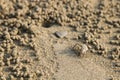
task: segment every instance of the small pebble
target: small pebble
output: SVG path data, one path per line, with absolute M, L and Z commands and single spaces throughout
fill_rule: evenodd
M 66 36 L 68 34 L 67 31 L 59 31 L 55 32 L 55 35 L 60 38 L 62 38 Z

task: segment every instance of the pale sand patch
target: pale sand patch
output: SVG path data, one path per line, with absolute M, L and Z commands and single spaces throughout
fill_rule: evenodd
M 59 63 L 58 72 L 56 72 L 56 74 L 54 76 L 55 80 L 106 80 L 110 78 L 111 78 L 111 74 L 113 73 L 111 69 L 109 68 L 110 66 L 110 61 L 106 59 L 105 59 L 102 57 L 94 55 L 88 56 L 86 57 L 88 58 L 80 58 L 76 56 L 74 52 L 69 49 L 68 50 L 68 46 L 67 42 L 63 42 L 63 44 L 60 44 L 58 43 L 54 45 L 54 49 L 57 55 L 57 62 Z

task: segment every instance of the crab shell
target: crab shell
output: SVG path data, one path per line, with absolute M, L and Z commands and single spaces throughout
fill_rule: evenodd
M 75 51 L 78 56 L 82 56 L 82 55 L 86 54 L 86 53 L 88 49 L 88 47 L 84 44 L 77 44 L 73 47 Z
M 88 48 L 84 43 L 81 47 L 81 53 L 79 54 L 86 54 L 87 50 L 88 52 Z

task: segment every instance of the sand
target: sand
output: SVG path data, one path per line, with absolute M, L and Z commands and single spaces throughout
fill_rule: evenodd
M 0 80 L 120 80 L 120 22 L 120 0 L 0 0 Z M 86 49 L 80 47 L 75 50 L 75 44 L 84 45 Z

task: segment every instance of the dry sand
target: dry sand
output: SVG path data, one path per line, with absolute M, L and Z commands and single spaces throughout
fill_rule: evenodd
M 120 22 L 120 0 L 0 0 L 0 80 L 120 80 Z M 81 53 L 81 48 L 74 49 L 75 44 L 86 45 L 89 49 L 86 51 L 82 50 L 87 54 Z M 84 56 L 78 56 L 82 54 Z

